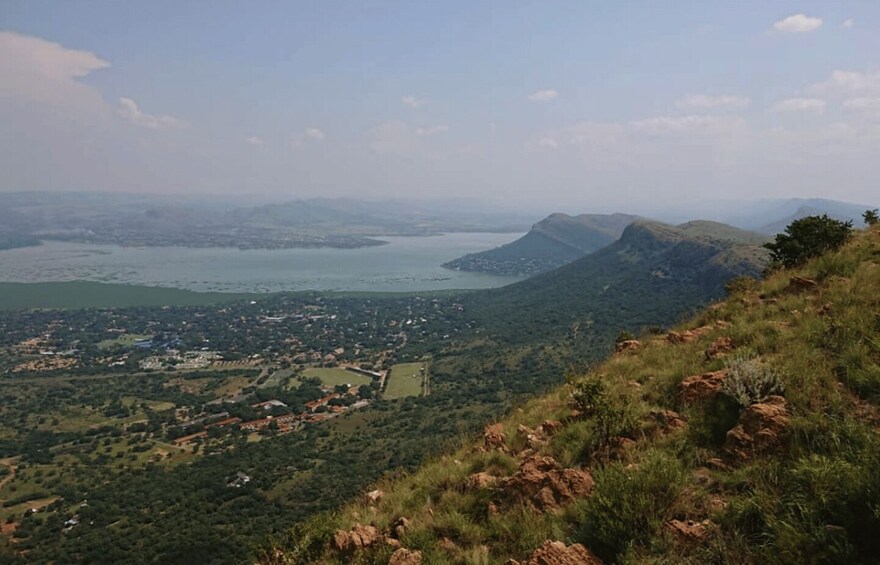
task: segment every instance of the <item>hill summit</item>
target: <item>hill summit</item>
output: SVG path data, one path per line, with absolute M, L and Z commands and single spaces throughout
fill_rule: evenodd
M 586 563 L 621 562 L 732 563 L 868 563 L 880 554 L 880 385 L 880 231 L 859 231 L 844 248 L 814 259 L 799 269 L 773 272 L 765 281 L 734 284 L 731 296 L 673 330 L 620 341 L 615 354 L 588 373 L 570 376 L 566 385 L 519 408 L 502 420 L 487 425 L 482 437 L 434 460 L 411 475 L 379 481 L 363 498 L 336 513 L 318 515 L 295 529 L 277 549 L 266 553 L 264 562 L 381 563 Z M 680 239 L 682 228 L 640 224 L 627 229 L 616 255 L 635 240 L 657 244 Z
M 532 275 L 554 269 L 608 245 L 620 237 L 624 228 L 639 217 L 626 214 L 586 214 L 575 216 L 559 213 L 554 213 L 532 226 L 530 231 L 515 241 L 491 250 L 466 255 L 444 264 L 446 268 L 467 271 L 477 271 L 500 275 Z

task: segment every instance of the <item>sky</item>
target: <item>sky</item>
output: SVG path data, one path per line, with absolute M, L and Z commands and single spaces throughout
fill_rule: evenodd
M 641 201 L 667 204 L 748 198 L 822 197 L 875 203 L 880 193 L 880 1 L 828 1 L 498 1 L 166 1 L 0 0 L 0 191 L 104 191 L 287 199 L 313 197 L 408 198 L 474 198 L 520 208 L 541 207 L 573 212 L 612 211 Z

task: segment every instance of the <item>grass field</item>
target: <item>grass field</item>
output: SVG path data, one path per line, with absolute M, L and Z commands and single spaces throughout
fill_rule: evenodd
M 137 306 L 199 306 L 248 299 L 256 299 L 267 295 L 208 292 L 204 293 L 179 289 L 79 281 L 68 282 L 20 283 L 0 282 L 0 310 L 44 309 L 107 308 L 115 308 Z
M 383 396 L 387 400 L 401 398 L 409 396 L 420 396 L 423 392 L 423 385 L 425 377 L 426 367 L 424 363 L 408 363 L 393 365 L 390 372 Z
M 105 340 L 98 342 L 97 347 L 101 349 L 105 349 L 116 346 L 131 347 L 136 342 L 149 339 L 153 336 L 149 335 L 143 334 L 124 334 L 117 338 Z
M 315 377 L 320 379 L 325 386 L 335 386 L 341 384 L 358 385 L 369 384 L 373 381 L 370 377 L 340 368 L 308 368 L 303 373 L 303 377 Z

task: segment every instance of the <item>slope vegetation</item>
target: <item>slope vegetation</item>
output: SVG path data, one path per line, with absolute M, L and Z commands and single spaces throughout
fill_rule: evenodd
M 607 247 L 553 271 L 539 275 L 513 285 L 474 295 L 466 305 L 498 339 L 508 343 L 536 339 L 552 334 L 575 332 L 586 337 L 610 328 L 634 331 L 641 327 L 668 324 L 670 320 L 722 295 L 725 282 L 737 276 L 757 276 L 766 264 L 768 253 L 759 244 L 765 240 L 761 236 L 721 224 L 695 222 L 677 227 L 657 222 L 639 221 L 627 227 L 620 239 Z
M 319 515 L 294 530 L 277 548 L 265 553 L 265 563 L 384 563 L 871 563 L 880 552 L 880 387 L 880 230 L 859 232 L 845 248 L 816 259 L 797 271 L 777 271 L 761 283 L 737 284 L 735 293 L 675 330 L 623 342 L 613 357 L 549 395 L 533 400 L 484 430 L 483 437 L 427 464 L 413 474 L 379 481 L 375 491 L 336 513 Z
M 446 268 L 468 271 L 478 271 L 501 275 L 532 275 L 554 269 L 599 249 L 618 239 L 627 225 L 636 220 L 636 216 L 621 214 L 602 215 L 590 214 L 573 216 L 556 212 L 534 225 L 528 233 L 514 242 L 483 252 L 466 255 L 445 264 Z

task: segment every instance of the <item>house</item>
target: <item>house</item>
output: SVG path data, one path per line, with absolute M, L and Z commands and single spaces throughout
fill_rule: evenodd
M 251 482 L 252 477 L 240 471 L 238 471 L 229 483 L 226 485 L 231 488 L 239 488 Z

